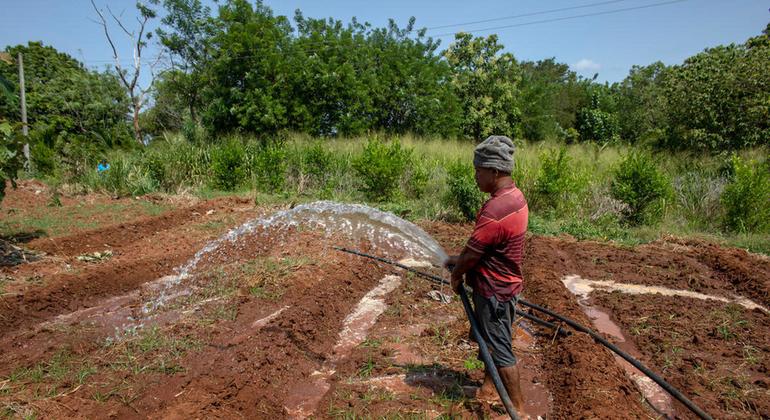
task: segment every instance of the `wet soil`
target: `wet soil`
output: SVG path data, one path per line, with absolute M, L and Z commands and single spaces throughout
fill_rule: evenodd
M 34 239 L 24 246 L 47 253 L 40 261 L 1 270 L 9 279 L 0 303 L 0 414 L 18 418 L 33 414 L 43 418 L 291 418 L 309 415 L 317 418 L 403 416 L 480 418 L 501 415 L 503 409 L 468 396 L 484 377 L 460 302 L 437 301 L 433 292 L 452 293 L 397 269 L 336 252 L 331 246 L 339 243 L 375 253 L 364 240 L 354 244 L 312 230 L 257 231 L 205 255 L 187 278 L 163 278 L 190 259 L 206 242 L 246 220 L 273 211 L 233 197 L 179 206 L 157 216 L 127 217 L 124 221 L 66 235 Z M 588 303 L 605 311 L 619 331 L 606 337 L 618 343 L 621 335 L 644 362 L 716 418 L 768 418 L 770 319 L 766 313 L 720 302 L 654 295 L 632 295 L 594 290 Z M 770 273 L 767 259 L 738 250 L 671 238 L 630 249 L 602 243 L 576 241 L 568 237 L 529 237 L 525 263 L 525 298 L 590 326 L 596 322 L 561 281 L 566 276 L 681 289 L 733 299 L 737 294 L 769 307 Z M 545 418 L 658 418 L 612 353 L 582 333 L 560 338 L 549 331 L 517 319 L 516 353 L 520 361 L 527 413 Z M 420 224 L 451 253 L 460 251 L 472 227 L 424 221 Z M 97 262 L 78 261 L 78 255 L 111 249 L 113 257 Z M 678 403 L 674 403 L 674 418 L 696 418 Z M 399 276 L 399 287 L 379 289 L 388 275 Z M 39 208 L 16 203 L 10 194 L 7 205 L 21 212 Z M 358 312 L 362 305 L 378 310 Z

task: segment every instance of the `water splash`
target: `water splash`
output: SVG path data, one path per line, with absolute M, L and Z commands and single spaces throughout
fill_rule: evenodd
M 303 204 L 290 209 L 277 212 L 270 216 L 250 221 L 228 232 L 220 238 L 206 245 L 185 265 L 179 269 L 179 276 L 185 277 L 193 270 L 202 258 L 227 242 L 233 242 L 244 235 L 255 232 L 260 229 L 271 229 L 285 230 L 291 228 L 305 227 L 324 231 L 328 237 L 333 234 L 342 234 L 354 241 L 366 239 L 376 246 L 406 251 L 413 257 L 426 258 L 436 265 L 441 265 L 448 258 L 443 248 L 426 232 L 412 223 L 386 212 L 360 204 L 347 204 L 328 201 L 318 201 L 313 203 Z
M 442 247 L 427 233 L 416 225 L 390 213 L 359 204 L 348 204 L 329 201 L 317 201 L 274 213 L 267 217 L 251 220 L 229 231 L 221 237 L 209 243 L 199 250 L 190 261 L 177 269 L 175 275 L 169 277 L 163 285 L 164 289 L 157 298 L 144 304 L 143 313 L 153 312 L 181 292 L 169 293 L 194 271 L 203 258 L 212 254 L 225 244 L 235 242 L 250 234 L 263 234 L 273 236 L 292 228 L 306 228 L 323 231 L 327 237 L 334 235 L 341 235 L 355 242 L 366 240 L 378 249 L 405 252 L 409 257 L 424 259 L 437 266 L 442 266 L 448 257 Z

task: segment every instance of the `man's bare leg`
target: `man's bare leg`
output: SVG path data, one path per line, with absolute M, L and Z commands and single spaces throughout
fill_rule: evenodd
M 508 366 L 510 367 L 497 368 L 504 386 L 514 406 L 519 413 L 523 415 L 524 402 L 520 384 L 520 373 L 518 365 Z

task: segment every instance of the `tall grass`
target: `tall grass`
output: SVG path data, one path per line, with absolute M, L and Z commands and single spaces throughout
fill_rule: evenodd
M 156 191 L 172 193 L 187 189 L 210 192 L 211 188 L 222 189 L 213 180 L 227 178 L 227 190 L 259 190 L 260 200 L 282 200 L 305 201 L 324 199 L 352 202 L 366 202 L 413 219 L 464 220 L 472 216 L 476 198 L 468 188 L 469 179 L 458 168 L 458 162 L 471 165 L 474 143 L 407 136 L 397 138 L 379 137 L 389 144 L 397 143 L 399 152 L 409 157 L 399 160 L 397 171 L 385 164 L 379 173 L 362 174 L 363 165 L 379 165 L 381 157 L 370 150 L 372 137 L 317 139 L 302 135 L 287 135 L 278 142 L 266 143 L 250 137 L 231 136 L 214 144 L 204 143 L 193 144 L 180 134 L 164 136 L 143 150 L 109 153 L 106 157 L 113 168 L 101 176 L 92 171 L 66 181 L 92 191 L 104 191 L 114 195 L 136 195 Z M 513 179 L 530 201 L 531 231 L 547 234 L 565 232 L 580 238 L 612 239 L 629 242 L 651 240 L 663 234 L 703 235 L 765 252 L 768 233 L 744 231 L 735 233 L 726 227 L 727 204 L 737 201 L 723 198 L 733 178 L 730 156 L 659 153 L 651 153 L 651 162 L 663 175 L 673 192 L 657 226 L 628 227 L 623 224 L 629 206 L 612 195 L 612 186 L 621 164 L 637 150 L 629 145 L 600 146 L 590 143 L 568 144 L 550 140 L 533 143 L 517 141 Z M 766 148 L 741 151 L 742 162 L 753 162 L 755 176 L 761 176 L 768 166 Z M 243 166 L 225 164 L 222 147 L 236 147 L 235 160 L 242 160 Z M 384 196 L 377 194 L 383 188 L 387 190 Z M 465 184 L 454 182 L 461 177 Z

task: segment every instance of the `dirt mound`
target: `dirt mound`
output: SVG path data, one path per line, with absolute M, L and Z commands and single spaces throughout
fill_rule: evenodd
M 21 282 L 16 292 L 0 297 L 0 332 L 6 333 L 19 327 L 33 325 L 53 316 L 92 306 L 106 297 L 122 294 L 135 289 L 139 285 L 171 273 L 172 269 L 189 259 L 212 235 L 204 229 L 190 229 L 205 224 L 224 213 L 241 220 L 249 217 L 247 212 L 235 209 L 248 210 L 243 200 L 227 198 L 199 204 L 193 208 L 177 210 L 165 215 L 144 218 L 127 223 L 59 238 L 41 238 L 27 244 L 32 249 L 46 252 L 50 255 L 45 261 L 20 267 L 14 275 L 18 277 L 41 279 L 41 284 Z M 99 264 L 83 262 L 72 257 L 104 249 L 112 250 L 113 257 Z M 227 228 L 223 224 L 218 230 Z

